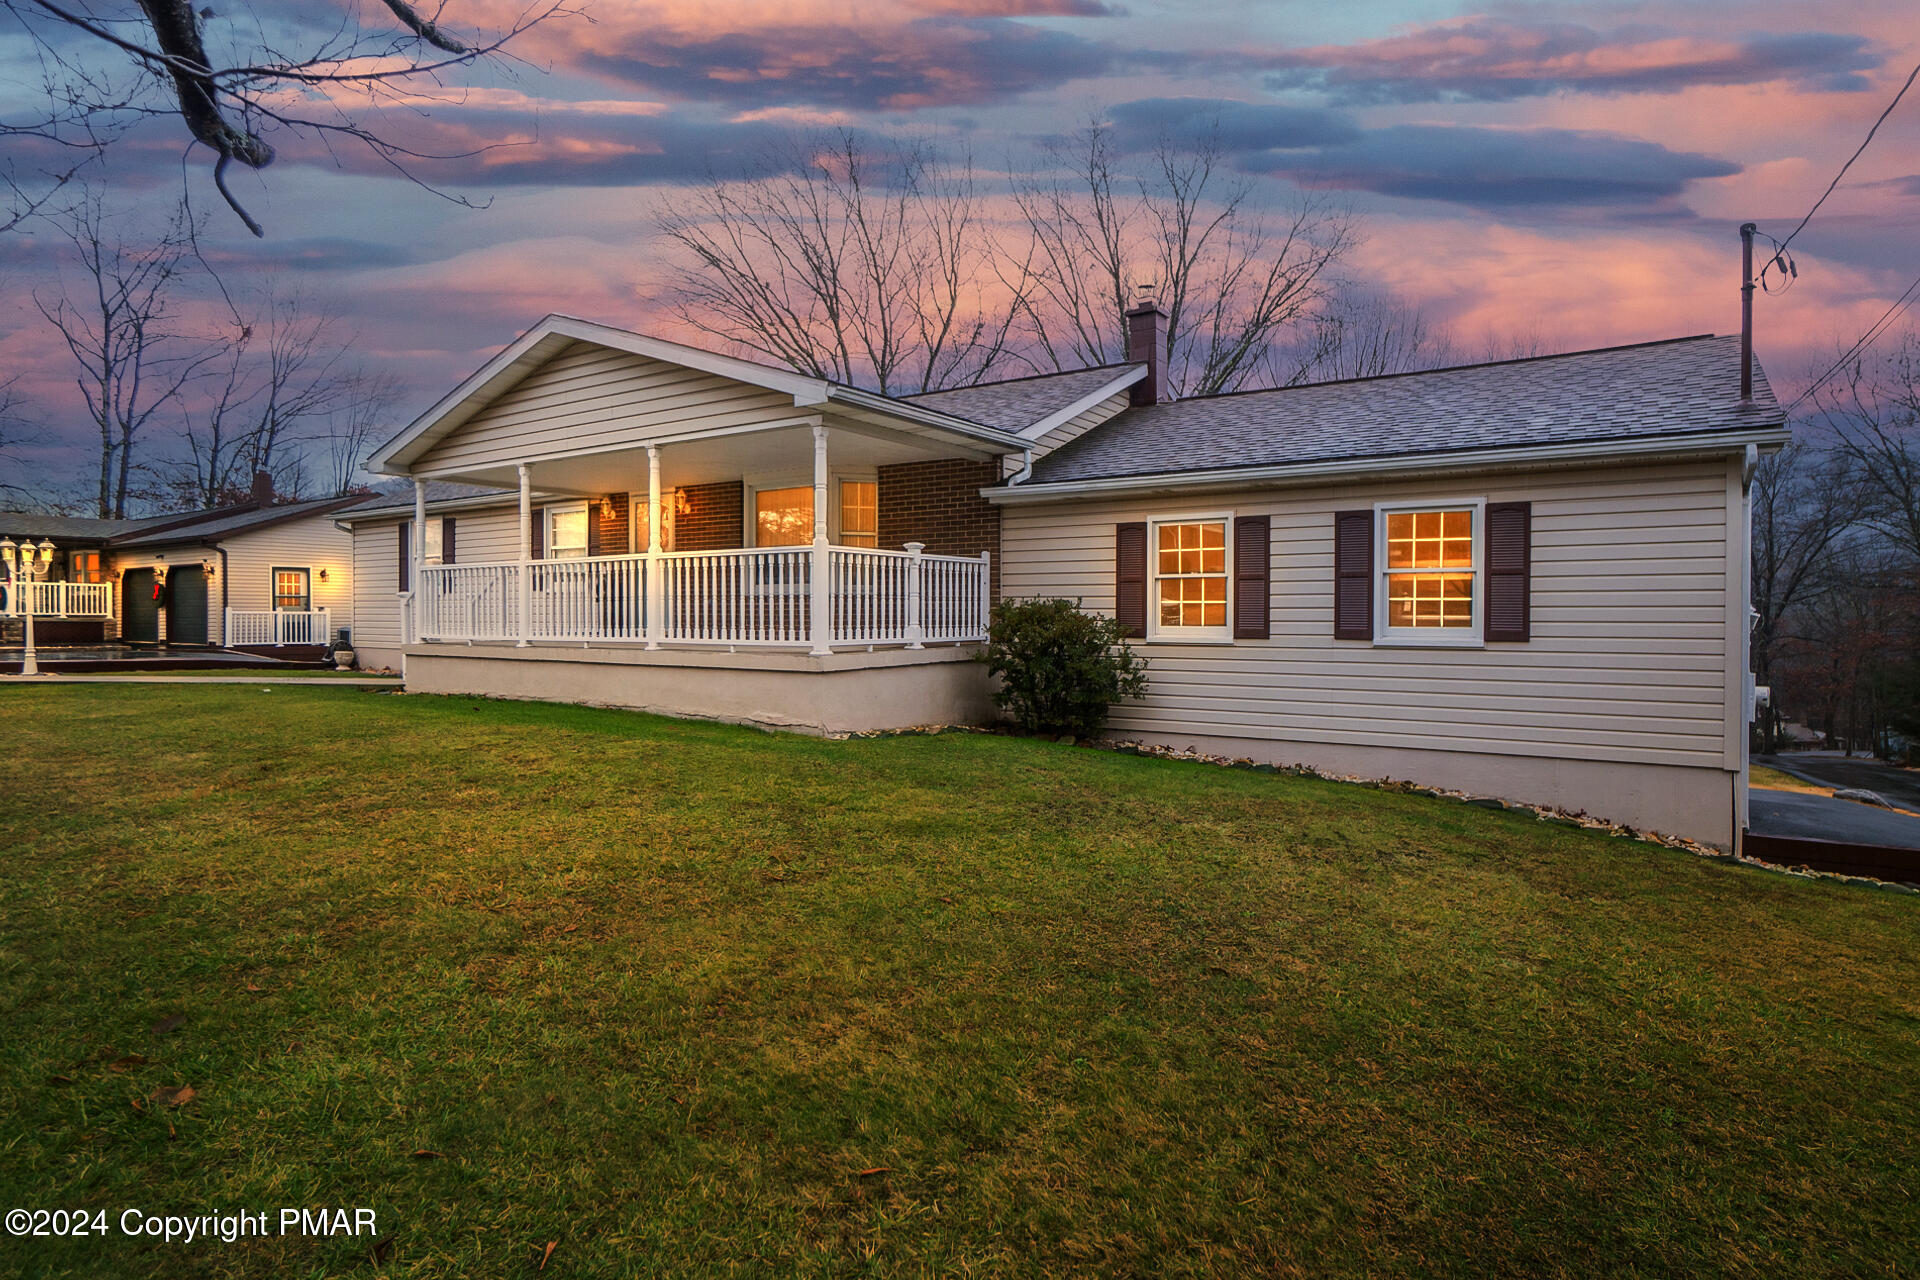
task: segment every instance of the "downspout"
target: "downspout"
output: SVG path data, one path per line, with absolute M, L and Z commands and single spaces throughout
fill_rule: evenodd
M 1024 483 L 1032 474 L 1034 463 L 1033 451 L 1030 446 L 1022 451 L 1023 463 L 1019 471 L 1009 478 L 1006 483 L 1010 487 Z

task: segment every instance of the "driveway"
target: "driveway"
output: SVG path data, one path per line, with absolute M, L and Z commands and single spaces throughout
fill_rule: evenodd
M 1920 850 L 1920 818 L 1855 802 L 1793 792 L 1756 789 L 1749 791 L 1749 828 L 1754 834 Z
M 1819 752 L 1800 752 L 1756 757 L 1755 762 L 1777 768 L 1811 782 L 1837 788 L 1859 788 L 1876 792 L 1897 807 L 1920 811 L 1920 770 L 1903 769 L 1866 758 Z

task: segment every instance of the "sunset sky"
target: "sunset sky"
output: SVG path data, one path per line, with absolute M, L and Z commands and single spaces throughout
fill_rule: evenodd
M 1235 166 L 1287 199 L 1299 185 L 1344 196 L 1366 219 L 1352 274 L 1417 303 L 1470 347 L 1487 334 L 1533 333 L 1556 350 L 1738 329 L 1738 223 L 1786 236 L 1920 59 L 1920 18 L 1910 0 L 1511 4 L 1114 0 L 908 0 L 902 3 L 599 3 L 579 17 L 545 23 L 516 46 L 522 65 L 482 70 L 469 90 L 378 113 L 381 130 L 431 152 L 517 142 L 471 159 L 420 164 L 419 175 L 488 207 L 468 209 L 406 182 L 363 153 L 286 143 L 280 163 L 236 186 L 268 233 L 258 242 L 216 207 L 205 249 L 230 281 L 309 291 L 343 312 L 372 360 L 404 381 L 396 428 L 538 317 L 555 310 L 675 337 L 657 302 L 660 252 L 647 211 L 676 185 L 759 154 L 781 130 L 819 125 L 914 133 L 967 150 L 988 171 L 1033 166 L 1049 138 L 1098 113 L 1136 146 L 1192 120 L 1218 118 Z M 1801 276 L 1790 292 L 1758 302 L 1759 349 L 1778 390 L 1794 392 L 1819 354 L 1857 336 L 1920 274 L 1920 91 L 1915 92 L 1794 246 Z M 52 478 L 87 469 L 85 417 L 28 293 L 45 282 L 54 238 L 43 233 L 0 245 L 0 363 L 20 373 L 54 439 L 23 457 Z M 183 132 L 146 129 L 107 166 L 117 197 L 158 205 L 179 194 Z M 511 6 L 453 2 L 444 15 L 455 28 L 510 19 Z M 203 154 L 185 169 L 196 204 L 215 206 Z M 10 34 L 0 44 L 17 73 L 23 44 Z M 285 6 L 319 21 L 331 5 Z

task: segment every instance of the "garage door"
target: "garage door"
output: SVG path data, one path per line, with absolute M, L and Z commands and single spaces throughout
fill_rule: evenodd
M 205 644 L 208 640 L 208 588 L 204 568 L 197 566 L 177 567 L 170 571 L 167 584 L 168 644 Z
M 122 638 L 131 641 L 155 642 L 158 638 L 159 607 L 153 596 L 154 574 L 152 569 L 130 569 L 125 572 L 121 586 L 123 601 Z

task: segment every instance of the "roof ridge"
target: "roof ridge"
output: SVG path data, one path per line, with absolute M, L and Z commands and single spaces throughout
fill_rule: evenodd
M 1468 363 L 1287 385 L 1278 387 L 1252 388 L 1159 402 L 1163 405 L 1206 401 L 1261 394 L 1271 394 L 1325 387 L 1374 382 L 1452 372 L 1527 364 L 1722 338 L 1730 335 L 1707 333 L 1609 346 Z

